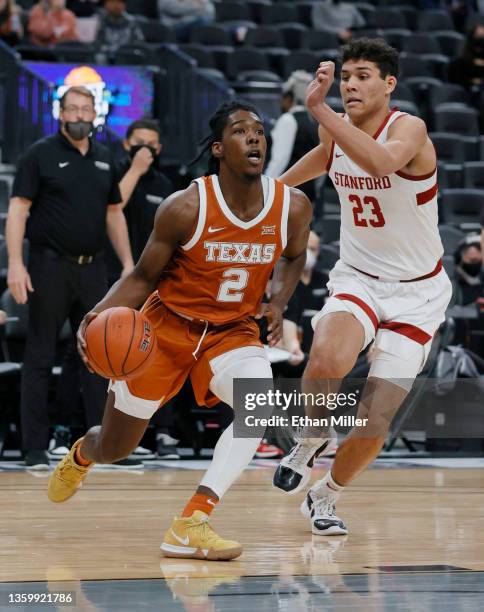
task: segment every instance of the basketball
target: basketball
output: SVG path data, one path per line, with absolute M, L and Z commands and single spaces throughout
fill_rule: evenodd
M 109 379 L 124 380 L 138 376 L 151 364 L 156 352 L 156 339 L 150 323 L 139 311 L 126 307 L 114 307 L 104 311 L 89 323 L 85 336 L 87 346 L 86 352 L 91 368 L 98 374 Z

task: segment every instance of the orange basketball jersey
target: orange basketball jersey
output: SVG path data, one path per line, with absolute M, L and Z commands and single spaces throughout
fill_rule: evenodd
M 249 221 L 242 221 L 232 213 L 223 197 L 217 175 L 197 179 L 200 201 L 198 222 L 195 230 L 188 242 L 178 247 L 162 276 L 158 289 L 159 298 L 169 309 L 183 315 L 215 324 L 223 324 L 255 315 L 262 300 L 268 279 L 287 242 L 287 225 L 291 190 L 280 182 L 265 176 L 261 176 L 264 192 L 264 207 L 256 217 Z

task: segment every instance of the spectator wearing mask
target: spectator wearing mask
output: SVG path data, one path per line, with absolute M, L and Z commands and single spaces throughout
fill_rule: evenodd
M 314 77 L 301 69 L 292 73 L 288 81 L 284 84 L 281 105 L 282 114 L 277 121 L 271 133 L 272 140 L 271 157 L 265 172 L 270 177 L 277 178 L 289 167 L 311 150 L 319 143 L 317 125 L 308 113 L 305 104 L 306 89 Z M 299 187 L 312 201 L 315 196 L 315 181 L 308 181 Z
M 174 30 L 180 42 L 185 42 L 189 39 L 189 35 L 192 28 L 201 25 L 206 25 L 212 23 L 215 18 L 215 8 L 213 0 L 158 0 L 158 5 L 159 13 L 162 23 Z
M 78 40 L 76 28 L 76 17 L 71 11 L 65 8 L 65 0 L 42 0 L 32 7 L 29 17 L 28 27 L 31 43 L 41 46 L 52 46 L 65 41 L 73 41 Z
M 482 253 L 481 248 L 481 236 L 477 235 L 470 235 L 459 246 L 454 256 L 456 266 L 455 272 L 458 288 L 458 303 L 463 306 L 474 303 L 483 295 L 484 278 Z
M 23 36 L 23 29 L 21 19 L 21 9 L 15 4 L 13 0 L 0 0 L 0 40 L 10 45 L 16 45 Z
M 324 0 L 313 4 L 311 14 L 312 24 L 314 29 L 324 31 L 328 31 L 337 34 L 342 42 L 346 42 L 351 38 L 353 29 L 361 28 L 365 26 L 365 20 L 357 7 L 350 3 L 337 0 Z
M 96 116 L 93 94 L 86 87 L 70 87 L 60 99 L 60 131 L 35 143 L 21 157 L 18 164 L 7 218 L 6 235 L 8 254 L 8 286 L 17 303 L 28 303 L 29 319 L 21 381 L 22 444 L 27 466 L 42 469 L 48 468 L 47 450 L 49 433 L 47 402 L 50 373 L 54 363 L 58 336 L 66 319 L 70 320 L 72 330 L 77 330 L 81 320 L 107 291 L 107 276 L 103 253 L 106 231 L 109 236 L 127 274 L 133 267 L 125 218 L 119 205 L 121 201 L 113 160 L 107 148 L 90 138 Z M 106 381 L 82 367 L 80 371 L 87 425 L 99 425 L 102 419 L 106 394 Z M 28 269 L 24 264 L 22 250 L 24 235 L 28 238 L 30 246 Z
M 114 51 L 124 45 L 132 44 L 144 41 L 144 36 L 135 18 L 126 12 L 126 0 L 105 0 L 104 5 L 104 9 L 100 17 L 99 25 L 96 37 L 96 41 L 101 47 L 110 51 Z
M 467 38 L 463 54 L 460 58 L 451 63 L 449 70 L 449 80 L 462 85 L 470 90 L 473 86 L 482 87 L 484 84 L 484 17 L 475 23 Z

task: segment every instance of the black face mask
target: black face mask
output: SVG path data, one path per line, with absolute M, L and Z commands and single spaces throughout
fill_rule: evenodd
M 89 136 L 93 129 L 93 124 L 90 122 L 80 120 L 75 122 L 65 122 L 65 129 L 68 134 L 73 140 L 80 141 Z
M 482 267 L 480 262 L 475 262 L 473 263 L 462 263 L 461 266 L 464 271 L 471 276 L 478 276 L 480 272 Z
M 134 145 L 130 146 L 129 153 L 130 158 L 133 159 L 136 154 L 140 150 L 144 147 L 148 149 L 150 152 L 153 158 L 154 162 L 156 162 L 158 158 L 158 154 L 155 148 L 148 145 L 142 144 L 138 145 Z

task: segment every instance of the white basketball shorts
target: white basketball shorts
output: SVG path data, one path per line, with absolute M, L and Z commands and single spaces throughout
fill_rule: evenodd
M 331 271 L 327 286 L 331 294 L 321 311 L 312 318 L 313 329 L 319 320 L 328 314 L 338 312 L 350 312 L 364 327 L 365 338 L 362 350 L 375 339 L 375 350 L 369 375 L 387 379 L 392 378 L 413 379 L 422 370 L 429 354 L 432 340 L 441 323 L 445 320 L 445 313 L 452 294 L 452 285 L 444 269 L 434 276 L 428 279 L 406 283 L 378 280 L 359 272 L 340 260 Z

